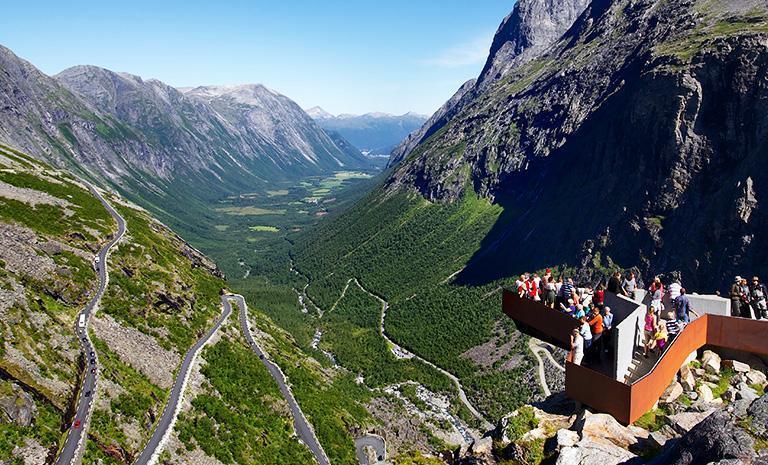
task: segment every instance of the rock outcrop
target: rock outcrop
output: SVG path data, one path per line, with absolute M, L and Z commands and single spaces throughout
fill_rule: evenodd
M 503 78 L 509 71 L 534 59 L 541 55 L 569 29 L 588 4 L 590 0 L 521 0 L 516 3 L 512 13 L 505 18 L 495 35 L 486 64 L 478 79 L 465 82 L 458 90 L 419 130 L 414 132 L 392 151 L 389 166 L 397 165 L 410 155 L 417 147 L 443 128 L 481 93 L 483 89 Z
M 751 463 L 756 456 L 754 448 L 754 441 L 747 432 L 736 426 L 733 420 L 725 413 L 721 411 L 713 413 L 683 436 L 668 453 L 662 456 L 652 463 L 676 465 L 687 465 L 713 463 L 723 460 L 736 460 L 740 463 Z

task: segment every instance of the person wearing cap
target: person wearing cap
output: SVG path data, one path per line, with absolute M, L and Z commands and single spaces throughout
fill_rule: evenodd
M 736 276 L 733 284 L 730 289 L 729 295 L 731 303 L 731 316 L 741 316 L 741 300 L 742 302 L 741 293 L 741 276 Z
M 757 319 L 768 319 L 768 292 L 764 284 L 760 283 L 759 278 L 756 276 L 754 277 L 750 293 L 751 302 Z
M 750 297 L 751 292 L 746 278 L 742 278 L 741 283 L 741 311 L 742 317 L 747 318 L 752 318 L 751 304 Z

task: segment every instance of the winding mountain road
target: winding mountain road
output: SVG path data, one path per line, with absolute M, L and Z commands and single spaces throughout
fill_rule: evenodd
M 359 287 L 359 289 L 380 302 L 382 306 L 382 310 L 380 320 L 379 332 L 386 342 L 400 351 L 425 364 L 435 369 L 450 379 L 454 383 L 458 390 L 460 400 L 475 418 L 479 420 L 484 428 L 488 431 L 494 429 L 494 425 L 487 421 L 477 409 L 472 405 L 467 396 L 460 381 L 455 375 L 439 367 L 433 363 L 403 348 L 390 339 L 386 334 L 385 327 L 385 321 L 388 308 L 388 302 L 377 295 L 372 293 L 363 287 L 356 277 L 351 280 Z
M 314 430 L 295 399 L 282 371 L 267 355 L 254 339 L 248 318 L 246 301 L 241 295 L 229 294 L 222 297 L 222 302 L 225 307 L 231 309 L 230 299 L 235 300 L 240 310 L 240 322 L 242 330 L 250 347 L 259 357 L 273 378 L 277 383 L 280 391 L 287 402 L 294 420 L 295 431 L 300 439 L 311 451 L 319 465 L 330 465 L 330 462 L 315 434 Z
M 187 352 L 175 379 L 174 384 L 163 412 L 155 427 L 153 434 L 134 463 L 136 465 L 151 465 L 156 463 L 173 428 L 179 412 L 193 363 L 202 349 L 219 329 L 231 313 L 231 307 L 227 303 L 223 308 L 221 316 L 205 335 L 198 340 Z M 224 296 L 221 302 L 225 302 Z
M 126 231 L 126 222 L 92 185 L 85 183 L 90 191 L 102 204 L 117 223 L 118 227 L 117 234 L 105 245 L 101 248 L 97 255 L 98 259 L 97 268 L 99 279 L 98 290 L 86 306 L 78 315 L 75 325 L 75 330 L 85 357 L 85 365 L 83 378 L 73 422 L 69 430 L 63 447 L 56 460 L 55 465 L 66 465 L 81 462 L 84 451 L 84 445 L 87 434 L 98 375 L 98 359 L 87 331 L 91 315 L 97 311 L 99 303 L 107 288 L 109 276 L 107 262 L 110 251 L 122 238 Z M 84 321 L 84 326 L 80 327 L 79 322 L 82 317 Z M 74 426 L 77 421 L 78 427 Z

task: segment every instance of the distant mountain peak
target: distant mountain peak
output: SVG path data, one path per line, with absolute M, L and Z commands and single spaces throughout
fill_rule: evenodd
M 334 114 L 329 113 L 319 106 L 315 106 L 305 111 L 311 118 L 316 119 L 328 119 L 335 118 Z

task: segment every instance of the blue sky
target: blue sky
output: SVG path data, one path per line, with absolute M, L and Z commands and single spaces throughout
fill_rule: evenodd
M 318 105 L 333 113 L 362 113 L 371 111 L 432 113 L 466 80 L 476 76 L 482 68 L 493 35 L 501 20 L 513 8 L 514 0 L 368 1 L 314 0 L 186 2 L 168 1 L 96 2 L 91 1 L 10 1 L 3 5 L 4 24 L 0 31 L 0 42 L 50 75 L 76 64 L 90 64 L 160 80 L 175 86 L 218 84 L 262 83 L 292 98 L 305 108 Z

